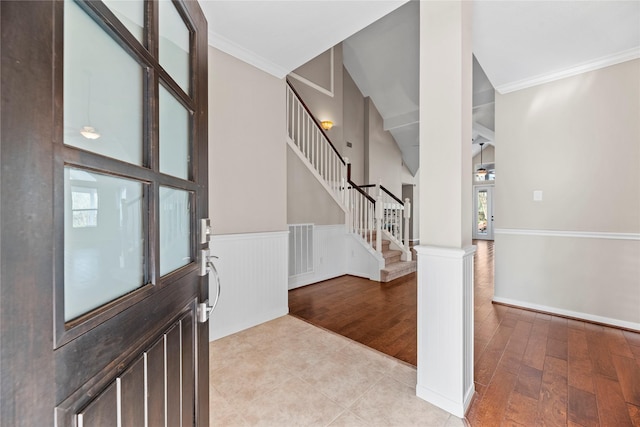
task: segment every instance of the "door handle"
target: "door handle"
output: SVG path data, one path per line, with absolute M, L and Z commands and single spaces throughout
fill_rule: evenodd
M 219 274 L 212 260 L 212 258 L 218 259 L 218 257 L 213 255 L 209 255 L 209 249 L 201 250 L 201 270 L 200 275 L 204 276 L 212 272 L 216 285 L 216 296 L 212 305 L 209 305 L 209 301 L 208 299 L 203 302 L 198 304 L 197 311 L 197 318 L 198 322 L 203 323 L 207 322 L 211 314 L 216 307 L 219 301 L 221 290 L 221 286 Z

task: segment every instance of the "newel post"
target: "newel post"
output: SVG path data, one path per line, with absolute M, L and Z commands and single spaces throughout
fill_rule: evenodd
M 411 215 L 411 203 L 409 198 L 405 198 L 404 205 L 404 210 L 403 214 L 404 222 L 403 227 L 404 225 L 404 245 L 407 252 L 407 261 L 411 261 L 412 255 L 410 250 L 409 237 L 409 231 L 410 227 L 409 226 Z
M 376 225 L 376 250 L 378 253 L 382 253 L 382 230 L 383 208 L 384 210 L 382 195 L 378 194 L 376 201 L 375 207 Z
M 351 165 L 348 158 L 344 156 L 344 164 L 342 168 L 341 184 L 343 189 L 342 200 L 343 204 L 346 208 L 345 217 L 345 224 L 348 232 L 352 232 L 352 226 L 351 222 L 352 214 L 352 208 L 350 205 L 350 191 L 348 186 L 348 182 L 350 179 L 351 169 Z

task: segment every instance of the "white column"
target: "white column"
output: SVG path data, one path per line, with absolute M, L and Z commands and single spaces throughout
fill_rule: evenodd
M 473 372 L 473 254 L 476 248 L 471 245 L 471 126 L 472 90 L 471 15 L 472 1 L 421 1 L 420 22 L 420 214 L 420 245 L 416 248 L 418 255 L 418 371 L 416 392 L 418 396 L 460 417 L 464 417 L 474 393 Z

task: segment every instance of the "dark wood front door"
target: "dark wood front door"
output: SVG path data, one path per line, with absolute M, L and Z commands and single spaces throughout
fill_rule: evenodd
M 56 1 L 1 1 L 1 64 L 0 283 L 0 424 L 10 426 L 208 426 L 208 323 L 198 323 L 198 304 L 208 299 L 208 279 L 200 276 L 201 251 L 208 245 L 201 242 L 200 218 L 207 218 L 207 29 L 204 17 L 196 1 L 115 0 L 93 1 L 60 0 Z

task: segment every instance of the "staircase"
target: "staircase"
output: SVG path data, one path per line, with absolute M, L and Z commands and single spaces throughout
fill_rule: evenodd
M 385 283 L 410 274 L 416 271 L 417 263 L 415 260 L 405 261 L 402 260 L 403 251 L 394 249 L 391 248 L 391 241 L 383 238 L 381 240 L 382 256 L 384 260 L 384 267 L 380 271 L 380 280 L 378 281 Z M 376 235 L 374 232 L 373 238 L 375 241 Z
M 287 108 L 287 144 L 345 213 L 346 232 L 366 249 L 365 254 L 369 257 L 368 264 L 375 266 L 369 274 L 370 279 L 382 282 L 388 282 L 416 271 L 416 262 L 412 260 L 412 253 L 409 247 L 408 224 L 409 217 L 408 200 L 402 201 L 385 188 L 381 182 L 375 185 L 359 186 L 351 180 L 351 166 L 347 159 L 342 157 L 294 88 L 287 82 L 286 104 Z

